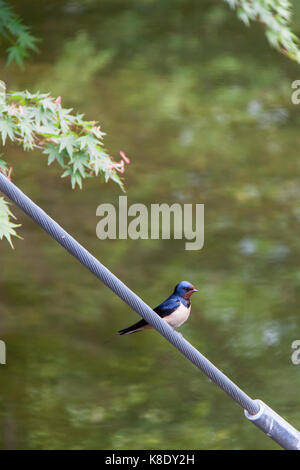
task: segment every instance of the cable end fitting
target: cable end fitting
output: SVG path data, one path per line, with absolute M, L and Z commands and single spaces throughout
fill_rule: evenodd
M 261 400 L 253 400 L 259 405 L 260 409 L 255 415 L 251 415 L 247 410 L 244 410 L 245 415 L 248 420 L 251 421 L 267 435 L 285 449 L 290 450 L 300 450 L 300 432 L 298 431 Z

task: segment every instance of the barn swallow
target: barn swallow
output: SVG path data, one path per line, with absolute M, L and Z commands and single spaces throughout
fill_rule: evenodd
M 189 317 L 191 309 L 191 303 L 190 298 L 193 293 L 198 292 L 190 282 L 183 281 L 176 285 L 173 294 L 153 310 L 172 327 L 175 328 L 181 326 Z M 121 335 L 126 335 L 141 331 L 153 327 L 143 319 L 138 322 L 117 332 Z

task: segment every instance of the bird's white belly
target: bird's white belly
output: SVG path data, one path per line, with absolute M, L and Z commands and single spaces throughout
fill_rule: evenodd
M 163 318 L 170 326 L 174 327 L 178 327 L 182 325 L 188 318 L 190 314 L 191 308 L 191 306 L 187 307 L 180 303 L 180 306 L 171 314 Z

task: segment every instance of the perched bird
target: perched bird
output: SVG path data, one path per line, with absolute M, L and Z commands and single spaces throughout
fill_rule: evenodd
M 191 283 L 182 280 L 175 288 L 173 294 L 153 310 L 171 326 L 174 328 L 182 325 L 189 317 L 191 309 L 191 303 L 190 298 L 193 293 L 198 292 Z M 125 335 L 151 328 L 153 327 L 143 319 L 138 322 L 117 332 L 121 335 Z

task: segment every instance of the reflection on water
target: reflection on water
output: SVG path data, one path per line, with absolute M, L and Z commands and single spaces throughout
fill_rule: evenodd
M 107 146 L 116 154 L 123 148 L 133 161 L 125 174 L 128 204 L 139 202 L 147 205 L 160 202 L 205 203 L 205 243 L 202 251 L 185 251 L 183 240 L 97 240 L 96 233 L 96 206 L 107 201 L 117 205 L 119 194 L 117 186 L 89 180 L 82 191 L 72 191 L 55 167 L 47 169 L 43 155 L 24 154 L 12 146 L 7 155 L 15 169 L 15 182 L 148 303 L 155 306 L 165 298 L 177 282 L 188 278 L 199 290 L 188 322 L 180 329 L 184 336 L 252 397 L 262 399 L 296 426 L 300 427 L 299 387 L 300 369 L 291 363 L 291 342 L 300 338 L 299 301 L 300 270 L 299 265 L 299 111 L 290 101 L 291 82 L 299 77 L 298 67 L 270 49 L 259 27 L 246 30 L 225 6 L 190 0 L 156 2 L 147 0 L 115 2 L 38 2 L 27 0 L 18 5 L 18 11 L 43 39 L 40 55 L 21 72 L 10 67 L 1 73 L 9 88 L 50 89 L 53 96 L 62 95 L 63 103 L 100 120 L 107 134 Z M 153 330 L 121 338 L 115 332 L 138 318 L 135 314 L 18 210 L 14 210 L 22 226 L 23 241 L 17 240 L 15 252 L 2 242 L 0 246 L 1 262 L 0 281 L 1 337 L 7 344 L 7 364 L 1 367 L 1 448 L 171 448 L 230 449 L 274 448 L 278 447 L 243 418 L 243 411 Z

